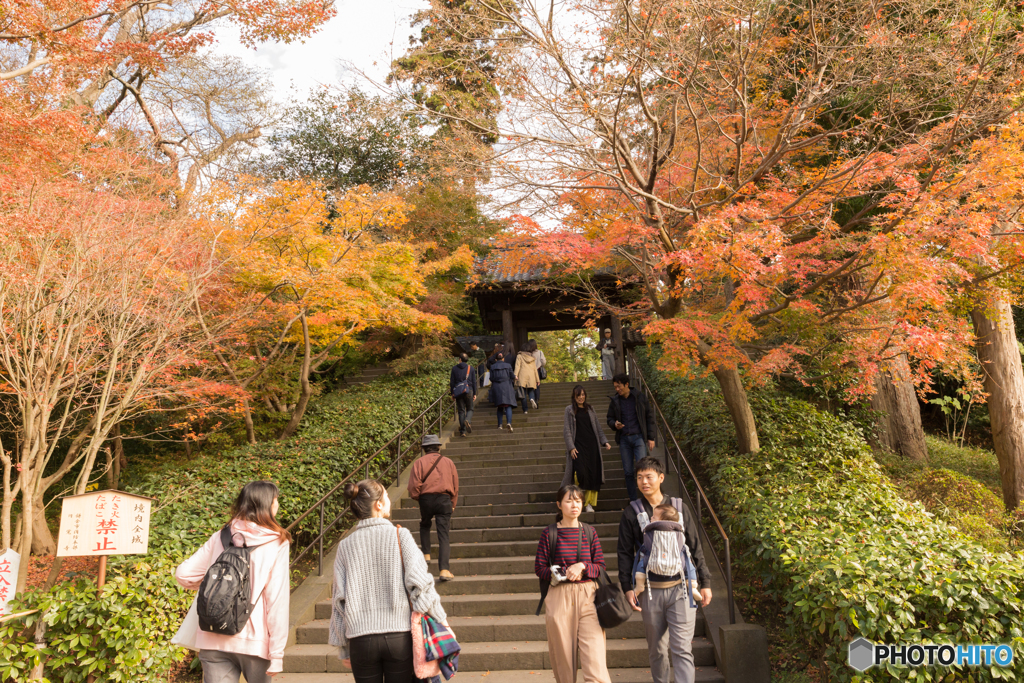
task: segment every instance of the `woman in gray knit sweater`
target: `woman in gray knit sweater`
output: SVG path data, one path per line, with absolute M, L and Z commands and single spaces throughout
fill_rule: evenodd
M 410 532 L 404 528 L 397 528 L 390 520 L 391 502 L 384 487 L 375 480 L 367 479 L 355 484 L 347 484 L 344 492 L 352 510 L 359 522 L 338 545 L 334 567 L 333 606 L 329 632 L 329 643 L 338 647 L 343 664 L 352 669 L 356 683 L 410 683 L 414 681 L 410 602 L 416 611 L 428 614 L 442 623 L 447 618 L 426 563 Z

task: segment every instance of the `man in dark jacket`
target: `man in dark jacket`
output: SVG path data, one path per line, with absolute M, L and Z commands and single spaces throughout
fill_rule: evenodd
M 656 444 L 656 430 L 654 414 L 650 409 L 645 395 L 641 392 L 634 392 L 630 390 L 628 374 L 620 373 L 613 376 L 613 384 L 616 393 L 611 398 L 607 414 L 607 423 L 615 432 L 615 439 L 620 448 L 620 455 L 624 471 L 628 494 L 631 501 L 638 498 L 637 492 L 635 463 L 648 454 L 648 449 L 653 450 Z
M 639 519 L 632 503 L 624 509 L 620 522 L 617 547 L 618 570 L 621 587 L 635 611 L 641 611 L 648 645 L 653 683 L 669 683 L 669 651 L 675 683 L 693 683 L 695 675 L 692 642 L 696 617 L 696 607 L 691 607 L 683 577 L 678 575 L 670 577 L 649 573 L 649 588 L 643 592 L 639 604 L 634 589 L 634 577 L 632 571 L 635 556 L 643 541 L 643 528 L 653 516 L 653 508 L 663 503 L 670 503 L 670 498 L 662 494 L 661 486 L 665 478 L 665 471 L 661 462 L 653 457 L 645 457 L 636 464 L 636 481 L 642 495 L 639 499 L 644 511 L 644 517 Z M 685 539 L 696 568 L 702 603 L 706 607 L 712 599 L 711 575 L 704 557 L 698 534 L 698 528 L 690 508 L 680 503 L 677 508 L 684 531 Z
M 463 437 L 472 432 L 471 422 L 475 403 L 477 386 L 476 371 L 469 363 L 469 356 L 464 352 L 460 357 L 460 363 L 454 366 L 450 375 L 450 392 L 456 404 L 460 427 L 459 435 Z

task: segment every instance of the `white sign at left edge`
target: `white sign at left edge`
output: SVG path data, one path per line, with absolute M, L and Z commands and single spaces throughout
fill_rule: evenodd
M 20 555 L 12 549 L 9 549 L 0 556 L 0 617 L 9 615 L 8 604 L 14 598 L 20 564 Z

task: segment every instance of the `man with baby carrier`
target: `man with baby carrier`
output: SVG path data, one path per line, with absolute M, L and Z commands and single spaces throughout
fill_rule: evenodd
M 690 510 L 679 499 L 665 496 L 660 491 L 666 472 L 660 461 L 653 457 L 646 457 L 636 462 L 636 478 L 640 497 L 624 509 L 620 523 L 617 548 L 619 580 L 622 588 L 634 610 L 641 612 L 648 644 L 653 683 L 670 683 L 670 654 L 675 683 L 694 683 L 695 671 L 692 648 L 697 602 L 707 606 L 711 600 L 710 575 L 699 540 L 697 525 Z M 675 510 L 675 515 L 662 507 L 655 515 L 655 509 L 666 505 Z M 696 593 L 689 583 L 694 577 L 697 583 Z

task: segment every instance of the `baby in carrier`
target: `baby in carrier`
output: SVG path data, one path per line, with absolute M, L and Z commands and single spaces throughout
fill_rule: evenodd
M 683 528 L 679 521 L 679 513 L 672 505 L 662 504 L 653 509 L 651 522 L 643 528 L 644 537 L 642 545 L 634 564 L 635 591 L 638 596 L 645 588 L 648 573 L 652 572 L 662 576 L 682 576 L 684 584 L 688 589 L 691 607 L 696 607 L 697 603 L 702 603 L 702 597 L 699 592 L 695 566 L 686 543 Z

